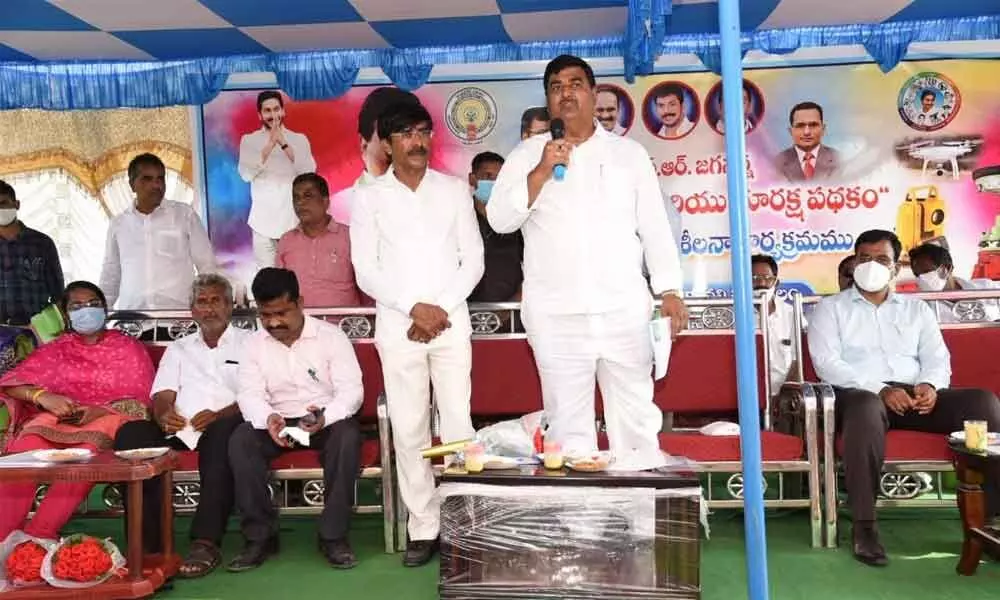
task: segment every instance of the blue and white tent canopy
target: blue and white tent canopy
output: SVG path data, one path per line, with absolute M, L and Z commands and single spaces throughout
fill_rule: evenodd
M 276 71 L 281 85 L 293 91 L 308 71 L 328 73 L 325 83 L 310 82 L 302 94 L 313 97 L 336 95 L 351 85 L 360 67 L 381 67 L 393 81 L 405 88 L 423 84 L 435 64 L 547 59 L 564 51 L 590 57 L 624 56 L 627 76 L 648 72 L 661 54 L 695 54 L 712 70 L 718 66 L 717 0 L 0 0 L 0 107 L 22 106 L 71 107 L 118 105 L 144 106 L 199 101 L 198 93 L 213 95 L 220 76 L 242 71 Z M 742 0 L 743 52 L 753 49 L 779 54 L 810 46 L 862 44 L 885 69 L 895 66 L 913 41 L 1000 39 L 1000 0 Z M 142 76 L 144 84 L 157 73 L 187 79 L 184 84 L 139 98 L 130 96 L 128 90 L 105 90 L 49 100 L 28 93 L 32 77 L 45 77 L 49 92 L 54 82 L 103 76 L 105 87 L 138 82 L 123 75 Z

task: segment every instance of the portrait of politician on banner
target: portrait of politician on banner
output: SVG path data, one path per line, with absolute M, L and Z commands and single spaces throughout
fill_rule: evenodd
M 1000 195 L 978 190 L 971 172 L 1000 163 L 1000 85 L 990 61 L 950 60 L 903 63 L 887 74 L 872 64 L 746 70 L 742 96 L 747 154 L 741 166 L 748 171 L 752 252 L 773 256 L 782 272 L 780 292 L 827 293 L 839 290 L 837 265 L 852 251 L 856 235 L 872 227 L 894 231 L 904 244 L 897 284 L 902 288 L 917 286 L 908 264 L 908 250 L 928 241 L 948 245 L 956 278 L 1000 279 Z M 379 96 L 410 97 L 424 105 L 435 123 L 430 168 L 467 179 L 475 156 L 488 151 L 506 158 L 523 138 L 548 132 L 545 98 L 536 79 L 428 83 L 411 94 L 383 86 L 356 86 L 338 99 L 302 102 L 281 93 L 271 112 L 256 103 L 264 90 L 225 90 L 203 108 L 209 232 L 222 266 L 241 280 L 255 273 L 251 211 L 258 201 L 256 189 L 240 175 L 240 147 L 244 136 L 255 135 L 267 143 L 266 118 L 279 118 L 286 142 L 297 135 L 307 144 L 317 171 L 329 184 L 330 213 L 337 222 L 349 223 L 354 189 L 385 171 L 373 126 Z M 724 135 L 731 129 L 722 112 L 720 77 L 708 72 L 652 75 L 629 84 L 620 77 L 599 77 L 594 90 L 594 117 L 605 131 L 632 138 L 644 146 L 657 172 L 664 200 L 682 216 L 678 240 L 689 294 L 723 295 L 730 294 L 730 247 Z M 286 164 L 289 174 L 305 154 L 289 143 L 294 159 Z M 278 141 L 269 160 L 289 160 Z

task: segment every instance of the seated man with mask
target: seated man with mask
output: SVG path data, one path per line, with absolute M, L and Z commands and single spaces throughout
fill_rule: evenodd
M 497 234 L 488 223 L 486 207 L 489 200 L 494 182 L 504 162 L 504 158 L 494 152 L 483 152 L 474 156 L 469 175 L 469 183 L 473 190 L 473 199 L 484 247 L 484 274 L 469 296 L 468 301 L 473 302 L 491 303 L 510 302 L 519 300 L 523 276 L 522 266 L 524 251 L 524 242 L 520 230 L 507 234 Z
M 986 420 L 991 432 L 1000 429 L 1000 403 L 991 391 L 975 389 L 949 389 L 951 371 L 950 356 L 931 308 L 924 301 L 891 290 L 902 248 L 899 239 L 890 231 L 869 230 L 856 237 L 854 287 L 821 300 L 811 315 L 808 336 L 810 353 L 817 375 L 835 388 L 837 432 L 843 437 L 843 461 L 850 508 L 853 516 L 853 552 L 856 559 L 872 566 L 885 566 L 888 561 L 876 527 L 875 494 L 882 470 L 887 430 L 900 429 L 945 434 L 963 429 L 964 419 Z M 986 491 L 989 515 L 1000 515 L 1000 472 L 987 477 Z
M 948 249 L 938 244 L 925 243 L 910 250 L 909 254 L 912 272 L 916 278 L 919 290 L 923 292 L 953 292 L 997 289 L 1000 285 L 989 279 L 965 279 L 955 276 L 953 259 Z M 946 301 L 935 301 L 931 303 L 937 314 L 939 322 L 957 322 L 961 320 L 954 309 L 955 303 Z M 978 301 L 974 300 L 970 302 L 979 304 L 984 310 L 985 318 L 974 320 L 1000 321 L 1000 308 L 996 299 L 985 299 Z

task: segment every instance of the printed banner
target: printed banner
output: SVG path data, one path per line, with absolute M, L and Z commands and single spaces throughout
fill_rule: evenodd
M 746 71 L 743 94 L 748 154 L 744 165 L 750 178 L 751 250 L 775 257 L 784 287 L 825 294 L 837 290 L 836 264 L 852 249 L 856 235 L 869 228 L 896 230 L 906 249 L 931 239 L 949 246 L 958 276 L 1000 278 L 1000 272 L 991 272 L 989 260 L 1000 245 L 1000 195 L 978 191 L 970 172 L 979 167 L 1000 165 L 1000 82 L 993 75 L 997 62 L 977 59 L 903 63 L 886 75 L 874 64 L 770 69 Z M 728 199 L 719 77 L 710 73 L 653 75 L 628 86 L 619 78 L 600 79 L 595 115 L 607 129 L 635 138 L 648 149 L 660 177 L 665 200 L 681 211 L 684 232 L 680 241 L 688 288 L 702 294 L 725 294 L 730 286 Z M 431 166 L 464 178 L 476 153 L 490 150 L 505 155 L 519 142 L 522 111 L 545 103 L 541 80 L 428 84 L 416 92 L 435 119 Z M 262 128 L 256 104 L 258 90 L 225 91 L 204 108 L 210 234 L 221 259 L 234 274 L 249 278 L 253 271 L 250 231 L 246 224 L 251 201 L 250 189 L 237 170 L 241 138 Z M 357 115 L 370 87 L 357 87 L 337 100 L 300 102 L 284 98 L 286 129 L 306 135 L 319 173 L 328 179 L 332 193 L 350 187 L 363 171 Z M 349 204 L 335 197 L 331 211 L 338 220 L 349 221 Z M 901 278 L 912 276 L 904 267 Z

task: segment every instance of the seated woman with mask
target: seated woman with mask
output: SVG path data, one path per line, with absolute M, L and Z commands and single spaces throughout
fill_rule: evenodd
M 116 330 L 105 330 L 106 300 L 101 290 L 90 282 L 78 281 L 68 284 L 59 305 L 67 319 L 68 330 L 51 342 L 40 347 L 13 369 L 0 377 L 0 398 L 10 409 L 11 419 L 6 440 L 0 440 L 0 450 L 6 454 L 46 449 L 85 448 L 95 451 L 110 450 L 118 428 L 130 420 L 146 418 L 155 368 L 141 343 Z M 60 529 L 90 492 L 93 483 L 58 482 L 51 485 L 33 518 L 24 527 L 24 522 L 34 502 L 36 485 L 32 483 L 6 483 L 0 486 L 0 540 L 6 539 L 11 532 L 23 527 L 26 534 L 45 539 L 56 539 Z

